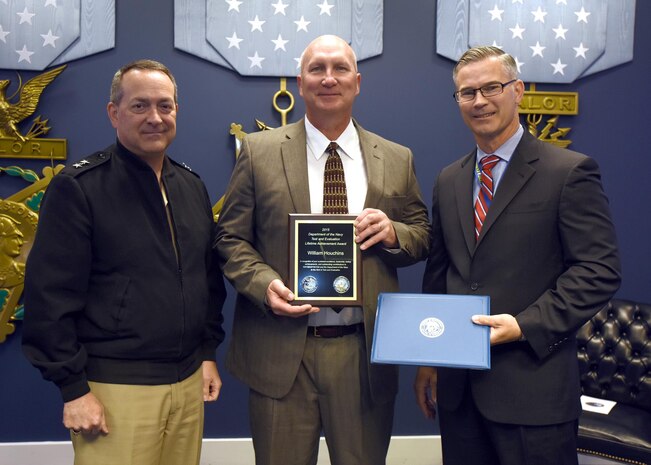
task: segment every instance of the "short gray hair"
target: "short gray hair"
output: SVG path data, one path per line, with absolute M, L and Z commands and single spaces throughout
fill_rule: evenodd
M 129 71 L 133 70 L 158 71 L 167 75 L 173 84 L 174 88 L 174 102 L 177 103 L 178 94 L 176 81 L 170 70 L 163 64 L 157 61 L 148 59 L 140 59 L 127 64 L 120 68 L 115 74 L 112 80 L 110 96 L 110 101 L 115 104 L 119 104 L 123 96 L 123 91 L 121 85 L 123 76 Z
M 495 56 L 502 64 L 510 79 L 517 79 L 518 75 L 518 68 L 514 58 L 510 55 L 499 48 L 494 46 L 478 46 L 468 50 L 460 57 L 453 70 L 453 79 L 456 85 L 456 82 L 458 72 L 461 68 L 469 64 L 487 59 Z

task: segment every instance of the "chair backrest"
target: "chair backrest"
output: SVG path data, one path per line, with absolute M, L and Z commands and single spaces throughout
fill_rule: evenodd
M 599 312 L 580 329 L 577 335 L 578 351 L 582 390 L 585 395 L 616 401 L 625 404 L 636 406 L 651 411 L 651 305 L 625 300 L 613 299 L 606 307 Z

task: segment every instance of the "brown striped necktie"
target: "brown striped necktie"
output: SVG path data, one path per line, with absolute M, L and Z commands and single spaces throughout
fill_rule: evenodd
M 500 157 L 492 154 L 481 159 L 476 169 L 476 173 L 480 183 L 480 189 L 474 205 L 475 239 L 478 239 L 487 214 L 488 209 L 492 201 L 494 188 L 492 170 L 500 160 Z
M 324 174 L 323 205 L 323 214 L 348 214 L 348 208 L 346 184 L 343 166 L 341 159 L 337 151 L 338 146 L 336 142 L 331 142 L 327 148 L 328 156 L 325 167 Z

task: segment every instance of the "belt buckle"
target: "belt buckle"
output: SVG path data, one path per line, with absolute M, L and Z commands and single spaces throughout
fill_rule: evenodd
M 312 335 L 315 337 L 322 337 L 318 332 L 318 326 L 312 326 Z

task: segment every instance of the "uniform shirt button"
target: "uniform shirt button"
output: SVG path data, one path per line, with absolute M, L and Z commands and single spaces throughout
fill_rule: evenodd
M 479 284 L 475 282 L 472 282 L 470 286 L 471 290 L 475 291 L 478 290 L 479 286 Z

